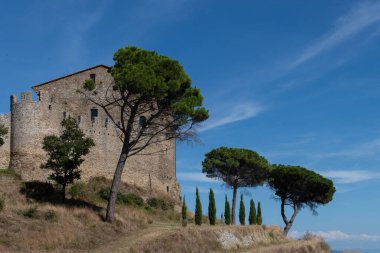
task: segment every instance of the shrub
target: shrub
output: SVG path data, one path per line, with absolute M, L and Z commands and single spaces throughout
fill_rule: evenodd
M 58 216 L 56 212 L 53 210 L 49 210 L 45 212 L 44 216 L 45 220 L 50 221 L 56 221 L 58 220 Z
M 0 212 L 3 211 L 5 205 L 4 200 L 0 198 Z
M 174 204 L 170 201 L 164 199 L 158 198 L 150 198 L 147 200 L 147 204 L 151 207 L 156 209 L 167 210 L 173 210 L 174 208 Z
M 57 193 L 55 189 L 50 183 L 44 182 L 35 181 L 31 181 L 29 182 L 24 182 L 21 187 L 20 192 L 26 196 L 28 198 L 33 199 L 37 201 L 43 202 L 47 201 L 50 202 L 54 202 L 59 201 L 60 197 Z
M 23 214 L 25 217 L 32 218 L 38 218 L 39 214 L 38 216 L 38 211 L 36 207 L 31 207 L 33 208 L 29 208 L 23 212 Z
M 87 196 L 86 184 L 85 186 L 85 184 L 81 182 L 76 182 L 78 183 L 73 184 L 70 189 L 69 191 L 70 195 L 74 198 L 83 198 Z
M 117 192 L 117 198 L 116 203 L 120 204 L 133 206 L 140 207 L 144 207 L 144 200 L 139 196 L 137 194 L 131 193 L 124 194 L 119 192 L 118 194 Z M 104 187 L 106 188 L 102 188 L 99 192 L 99 195 L 102 199 L 107 200 L 108 200 L 110 193 L 110 187 Z

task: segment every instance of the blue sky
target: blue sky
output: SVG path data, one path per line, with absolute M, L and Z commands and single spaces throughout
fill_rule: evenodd
M 207 208 L 207 192 L 211 186 L 216 192 L 218 214 L 222 211 L 224 194 L 231 196 L 231 191 L 220 183 L 207 180 L 201 173 L 201 162 L 206 152 L 221 145 L 253 149 L 268 158 L 269 162 L 304 166 L 333 179 L 338 190 L 332 203 L 319 208 L 319 216 L 314 216 L 305 208 L 296 219 L 292 234 L 296 236 L 306 231 L 312 231 L 325 237 L 335 248 L 380 248 L 379 192 L 380 188 L 380 119 L 379 115 L 380 101 L 380 1 L 212 1 L 185 0 L 85 1 L 53 1 L 9 1 L 2 3 L 0 21 L 0 67 L 2 71 L 0 78 L 0 112 L 9 112 L 9 95 L 27 90 L 33 85 L 98 64 L 112 64 L 112 55 L 118 48 L 131 45 L 153 50 L 179 60 L 193 80 L 194 85 L 200 87 L 211 115 L 210 120 L 198 129 L 202 144 L 179 144 L 177 158 L 178 177 L 190 209 L 194 209 L 194 187 L 199 185 L 205 212 Z M 264 188 L 243 189 L 247 207 L 250 196 L 262 203 L 264 223 L 282 225 L 278 203 L 269 190 Z

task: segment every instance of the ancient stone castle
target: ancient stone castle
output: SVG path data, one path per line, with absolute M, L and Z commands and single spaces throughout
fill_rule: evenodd
M 108 72 L 109 66 L 100 65 L 37 85 L 32 88 L 38 97 L 35 102 L 32 97 L 32 92 L 23 92 L 20 99 L 15 95 L 11 95 L 11 114 L 0 115 L 0 120 L 9 130 L 5 143 L 0 149 L 0 168 L 13 168 L 26 180 L 46 180 L 48 172 L 40 169 L 40 165 L 46 160 L 46 155 L 42 148 L 42 141 L 45 136 L 54 134 L 58 135 L 62 131 L 61 122 L 64 118 L 70 116 L 75 118 L 86 135 L 94 139 L 96 144 L 81 166 L 83 180 L 96 176 L 104 176 L 111 179 L 114 173 L 122 145 L 115 128 L 103 111 L 77 92 L 83 85 L 84 81 L 91 78 L 99 87 L 108 87 L 112 81 L 112 77 Z M 175 152 L 175 140 L 171 140 L 149 148 L 156 152 L 148 156 L 134 156 L 129 159 L 123 174 L 123 181 L 155 194 L 164 194 L 177 200 L 180 193 L 179 185 L 176 179 Z

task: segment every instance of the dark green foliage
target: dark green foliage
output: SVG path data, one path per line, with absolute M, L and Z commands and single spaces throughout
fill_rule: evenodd
M 186 227 L 187 225 L 187 209 L 185 197 L 183 198 L 182 209 L 181 213 L 182 217 L 182 226 Z
M 227 194 L 225 197 L 225 205 L 224 218 L 225 218 L 224 222 L 226 225 L 230 225 L 231 223 L 231 219 L 230 204 L 227 198 Z
M 2 124 L 0 124 L 0 147 L 5 143 L 4 138 L 5 135 L 7 135 L 8 131 L 7 127 L 6 129 L 5 126 Z
M 118 192 L 117 197 L 116 203 L 123 205 L 126 205 L 138 207 L 144 207 L 144 200 L 139 196 L 133 193 L 126 193 L 126 194 Z M 107 200 L 108 200 L 110 193 L 110 187 L 105 187 L 107 188 L 103 188 L 99 191 L 99 195 L 102 199 Z
M 33 208 L 29 208 L 23 212 L 23 215 L 26 217 L 30 218 L 34 218 L 34 219 L 39 217 L 38 211 L 36 207 L 31 207 Z
M 3 211 L 4 207 L 5 207 L 5 203 L 3 199 L 0 198 L 0 212 Z
M 156 209 L 167 210 L 173 210 L 174 208 L 174 204 L 170 201 L 165 199 L 157 198 L 150 198 L 147 200 L 147 204 L 151 207 Z
M 57 221 L 58 219 L 58 214 L 53 210 L 49 210 L 45 212 L 44 216 L 45 220 L 50 221 Z
M 262 221 L 263 221 L 262 217 L 261 204 L 262 203 L 258 202 L 257 213 L 257 223 L 258 225 L 262 225 Z
M 79 168 L 83 161 L 84 161 L 83 156 L 87 155 L 90 151 L 90 148 L 95 145 L 94 141 L 90 138 L 85 138 L 85 135 L 78 125 L 75 119 L 70 117 L 63 120 L 61 124 L 64 130 L 60 136 L 50 135 L 52 136 L 46 136 L 43 141 L 43 149 L 47 152 L 48 158 L 47 162 L 41 165 L 42 170 L 43 169 L 53 170 L 49 177 L 52 180 L 57 184 L 61 186 L 61 195 L 63 202 L 65 199 L 66 186 L 73 183 L 76 180 L 80 179 L 81 175 Z
M 222 212 L 220 218 L 222 223 L 224 223 L 224 214 Z
M 241 194 L 240 204 L 239 213 L 239 220 L 241 225 L 245 225 L 245 207 L 243 199 L 243 195 Z
M 209 202 L 208 213 L 209 221 L 210 225 L 215 225 L 216 221 L 216 207 L 214 193 L 212 189 L 210 189 L 209 196 Z
M 197 225 L 201 225 L 202 223 L 202 207 L 200 199 L 199 194 L 198 188 L 196 188 L 196 200 L 195 217 L 195 224 Z
M 253 199 L 250 200 L 250 204 L 249 221 L 249 225 L 255 225 L 257 222 L 256 209 L 255 204 L 253 200 Z
M 84 89 L 85 89 L 89 91 L 94 91 L 96 87 L 95 82 L 91 79 L 86 79 L 84 83 Z
M 308 206 L 316 215 L 316 209 L 318 205 L 325 205 L 331 201 L 336 190 L 333 184 L 332 180 L 326 178 L 310 170 L 299 166 L 283 165 L 273 165 L 273 168 L 270 174 L 269 185 L 281 202 L 281 214 L 285 224 L 284 233 L 287 234 L 291 227 L 297 214 L 303 207 Z M 289 221 L 286 216 L 285 211 L 285 205 L 291 206 L 293 209 L 293 214 Z
M 71 197 L 76 198 L 85 198 L 87 194 L 86 187 L 85 183 L 81 182 L 77 182 L 72 185 L 69 191 Z
M 45 182 L 33 181 L 29 181 L 31 182 L 23 182 L 21 186 L 20 193 L 26 196 L 26 198 L 32 199 L 41 202 L 58 202 L 58 201 L 60 197 L 58 193 L 54 187 L 49 183 Z
M 208 112 L 203 106 L 203 98 L 199 89 L 192 86 L 191 80 L 179 62 L 154 52 L 131 46 L 119 49 L 114 55 L 114 64 L 109 71 L 114 80 L 107 98 L 100 97 L 89 83 L 84 84 L 85 88 L 80 91 L 91 101 L 103 109 L 120 133 L 123 146 L 120 151 L 120 156 L 115 172 L 116 177 L 112 184 L 112 189 L 107 210 L 106 220 L 110 223 L 113 219 L 118 184 L 119 184 L 127 159 L 132 156 L 144 152 L 147 147 L 169 139 L 186 140 L 192 139 L 195 135 L 194 126 L 204 121 L 209 117 Z M 143 126 L 139 123 L 143 114 L 145 118 Z

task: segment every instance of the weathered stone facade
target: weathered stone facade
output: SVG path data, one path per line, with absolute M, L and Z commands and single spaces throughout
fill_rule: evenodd
M 33 87 L 39 98 L 38 101 L 33 101 L 31 92 L 22 93 L 20 102 L 17 96 L 11 96 L 11 114 L 1 116 L 0 121 L 10 128 L 6 143 L 0 149 L 0 166 L 5 167 L 9 166 L 17 171 L 26 180 L 46 180 L 48 173 L 40 168 L 41 163 L 46 160 L 46 155 L 42 148 L 42 141 L 45 136 L 62 132 L 61 122 L 64 117 L 70 116 L 78 120 L 80 127 L 87 135 L 95 140 L 96 145 L 85 159 L 81 167 L 83 180 L 95 176 L 104 176 L 112 179 L 122 144 L 119 138 L 115 127 L 102 110 L 76 91 L 83 86 L 84 81 L 92 76 L 95 80 L 100 92 L 105 91 L 112 81 L 112 77 L 108 72 L 108 66 L 100 65 Z M 122 180 L 152 193 L 168 195 L 174 199 L 178 199 L 180 191 L 176 178 L 175 155 L 175 139 L 157 145 L 148 147 L 148 152 L 153 154 L 146 156 L 134 156 L 128 159 L 123 175 Z M 91 110 L 97 110 L 97 116 L 91 115 Z

